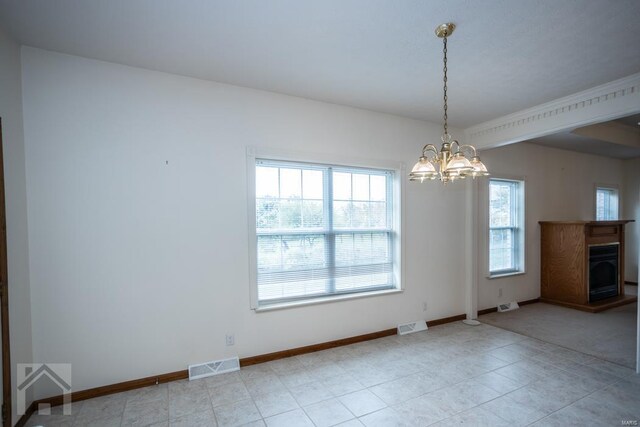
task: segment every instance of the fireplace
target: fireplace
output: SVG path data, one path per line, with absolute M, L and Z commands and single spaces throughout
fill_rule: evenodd
M 589 273 L 588 277 L 589 289 L 589 302 L 597 301 L 618 295 L 619 279 L 619 265 L 619 243 L 614 244 L 594 245 L 589 246 Z

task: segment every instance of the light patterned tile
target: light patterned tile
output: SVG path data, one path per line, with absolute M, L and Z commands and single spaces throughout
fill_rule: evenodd
M 212 409 L 207 410 L 190 414 L 170 421 L 170 427 L 216 427 L 217 423 Z
M 256 406 L 251 399 L 250 399 L 230 404 L 224 405 L 214 408 L 214 413 L 219 426 L 223 427 L 230 426 L 228 427 L 239 426 L 253 422 L 263 420 Z
M 317 427 L 327 427 L 336 425 L 354 418 L 353 414 L 339 401 L 336 398 L 324 401 L 305 407 L 304 410 L 307 415 Z
M 325 379 L 321 381 L 324 386 L 335 396 L 340 396 L 364 389 L 365 387 L 362 383 L 357 380 L 354 376 L 347 374 L 342 375 Z
M 126 397 L 124 393 L 119 394 L 114 394 L 87 400 L 84 403 L 75 418 L 75 424 L 89 423 L 89 421 L 100 419 L 101 420 L 109 420 L 117 417 L 121 417 L 124 411 L 126 401 Z
M 311 382 L 313 383 L 304 384 L 290 389 L 291 393 L 300 406 L 306 406 L 334 397 L 330 390 L 320 382 Z
M 170 420 L 183 417 L 192 413 L 205 411 L 211 408 L 211 402 L 206 388 L 203 390 L 188 392 L 184 392 L 173 395 L 170 396 L 169 403 L 169 418 Z
M 339 397 L 339 399 L 346 408 L 357 417 L 359 417 L 386 407 L 386 404 L 378 397 L 369 390 L 362 390 Z
M 297 409 L 299 406 L 293 396 L 287 391 L 281 391 L 283 392 L 268 393 L 259 395 L 254 398 L 254 402 L 261 414 L 263 418 L 265 418 L 295 409 Z
M 360 420 L 365 426 L 370 427 L 414 427 L 414 421 L 401 414 L 394 409 L 388 407 L 361 417 Z
M 168 421 L 168 400 L 162 399 L 146 401 L 128 401 L 125 408 L 122 421 L 122 426 L 146 426 L 165 421 Z
M 236 402 L 242 400 L 248 399 L 251 397 L 246 387 L 243 382 L 236 382 L 210 387 L 208 391 L 213 407 Z
M 546 416 L 546 412 L 532 408 L 531 406 L 514 401 L 507 396 L 503 396 L 483 404 L 481 406 L 490 412 L 509 422 L 512 426 L 517 427 L 526 426 Z
M 510 427 L 511 424 L 496 415 L 481 407 L 475 407 L 468 410 L 441 421 L 433 426 L 436 427 L 448 427 L 454 425 L 460 425 L 481 427 L 485 427 L 489 426 L 494 427 Z
M 298 409 L 291 411 L 287 412 L 264 419 L 267 427 L 314 427 L 313 423 L 302 409 Z

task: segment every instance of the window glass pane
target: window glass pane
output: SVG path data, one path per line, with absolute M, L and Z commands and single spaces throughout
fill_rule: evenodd
M 333 172 L 333 196 L 334 200 L 351 200 L 351 173 Z
M 280 197 L 284 199 L 293 198 L 300 199 L 302 194 L 301 187 L 301 169 L 290 169 L 280 168 Z
M 333 224 L 335 228 L 351 228 L 351 217 L 352 203 L 348 201 L 333 201 Z
M 300 228 L 302 225 L 302 202 L 299 200 L 281 200 L 279 209 L 280 211 L 280 228 L 285 229 L 289 229 Z
M 279 212 L 280 204 L 279 199 L 269 198 L 260 198 L 256 200 L 256 223 L 257 229 L 272 229 L 279 228 Z
M 370 208 L 370 226 L 373 228 L 387 228 L 387 204 L 383 202 L 372 202 L 369 204 Z
M 376 175 L 371 175 L 370 179 L 370 183 L 371 201 L 386 201 L 386 176 Z
M 359 174 L 352 174 L 353 196 L 353 200 L 365 201 L 369 201 L 369 175 Z
M 351 228 L 369 228 L 369 202 L 352 202 L 352 209 Z
M 513 226 L 512 221 L 513 217 L 512 210 L 513 209 L 512 202 L 513 196 L 512 194 L 513 184 L 501 181 L 492 181 L 490 184 L 490 227 L 503 226 Z
M 278 168 L 274 167 L 264 167 L 258 166 L 256 169 L 256 197 L 261 198 L 268 197 L 279 198 Z
M 304 200 L 302 206 L 303 209 L 302 214 L 303 223 L 302 226 L 304 228 L 323 228 L 323 201 Z
M 515 269 L 514 258 L 513 259 L 514 247 L 513 230 L 511 229 L 490 230 L 490 271 L 505 270 L 510 270 Z
M 310 199 L 319 200 L 323 200 L 323 172 L 319 170 L 303 170 L 303 198 L 308 200 Z

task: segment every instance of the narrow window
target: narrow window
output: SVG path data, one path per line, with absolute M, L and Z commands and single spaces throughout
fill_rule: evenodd
M 489 271 L 491 276 L 519 273 L 524 271 L 524 181 L 492 178 L 489 183 L 489 193 L 490 197 L 489 208 Z

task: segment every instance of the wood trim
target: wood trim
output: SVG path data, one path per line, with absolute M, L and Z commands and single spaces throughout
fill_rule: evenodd
M 37 404 L 34 400 L 27 408 L 24 415 L 21 416 L 14 427 L 24 427 L 28 421 L 29 417 L 35 413 L 37 408 Z
M 366 341 L 393 335 L 397 333 L 397 329 L 393 328 L 376 332 L 347 338 L 316 344 L 266 354 L 240 359 L 240 366 L 247 366 L 299 355 L 320 351 L 328 349 Z
M 2 135 L 2 123 L 0 118 L 0 311 L 1 333 L 2 381 L 2 392 L 3 400 L 0 414 L 3 426 L 10 426 L 12 423 L 12 396 L 11 373 L 10 340 L 9 317 L 8 273 L 7 250 L 6 215 L 4 181 L 3 146 Z
M 432 327 L 448 323 L 451 323 L 457 321 L 461 321 L 467 318 L 465 314 L 459 314 L 461 315 L 457 315 L 439 319 L 435 319 L 427 322 L 428 327 Z
M 518 303 L 519 306 L 523 306 L 535 303 L 540 302 L 540 298 L 536 298 L 534 299 L 526 300 Z M 491 313 L 497 311 L 497 307 L 493 307 L 491 308 L 484 309 L 478 311 L 478 316 Z
M 397 329 L 393 328 L 380 331 L 307 346 L 301 347 L 240 359 L 240 366 L 248 366 L 298 355 L 305 354 L 380 338 L 397 334 Z M 188 369 L 174 372 L 108 385 L 71 393 L 71 401 L 74 402 L 136 389 L 149 386 L 188 378 Z M 20 418 L 16 426 L 21 427 L 25 425 L 29 417 L 35 413 L 40 404 L 47 404 L 51 406 L 58 406 L 63 404 L 63 394 L 51 397 L 40 399 L 31 403 L 24 416 Z M 427 321 L 429 327 L 445 324 L 465 319 L 465 314 Z
M 618 296 L 587 304 L 579 304 L 558 300 L 543 298 L 542 297 L 540 302 L 567 307 L 591 313 L 598 313 L 613 308 L 637 302 L 637 297 L 632 295 L 620 295 Z

